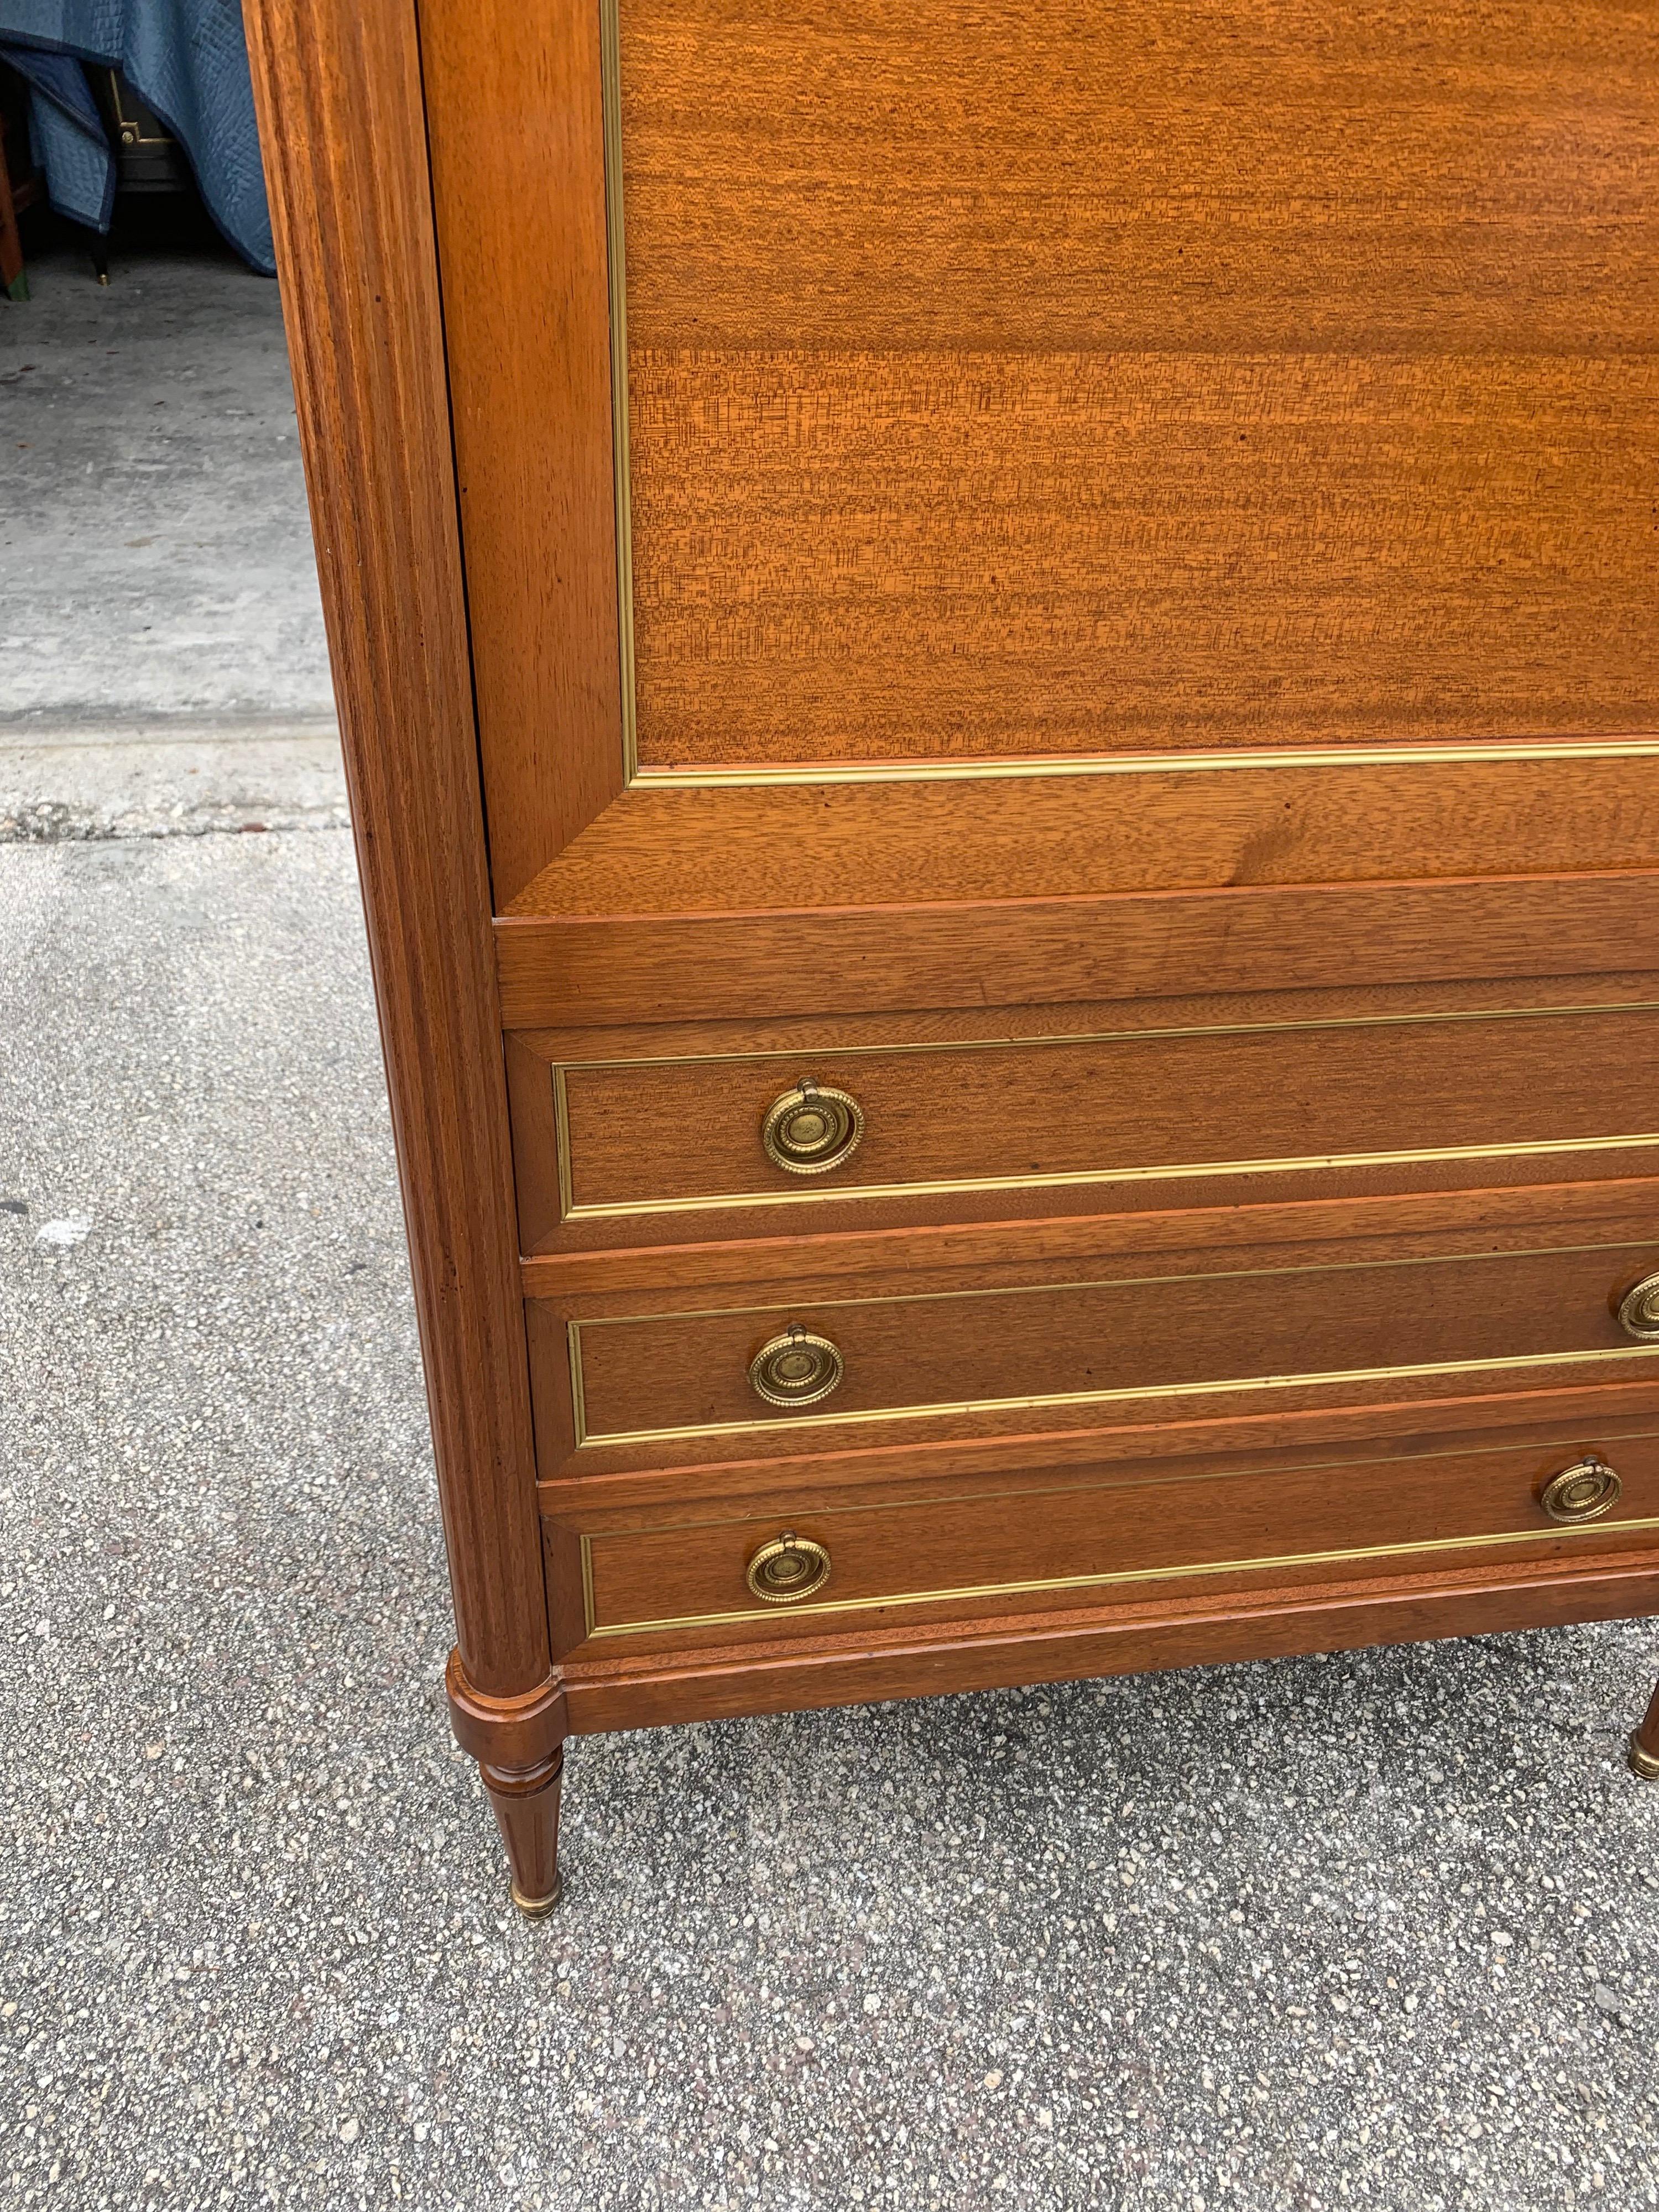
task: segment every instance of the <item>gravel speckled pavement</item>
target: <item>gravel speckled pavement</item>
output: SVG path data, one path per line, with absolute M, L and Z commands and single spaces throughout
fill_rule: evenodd
M 1659 1632 L 1639 1624 L 584 1741 L 567 1762 L 566 1905 L 539 1925 L 515 1917 L 477 1781 L 448 1741 L 440 1691 L 447 1604 L 401 1231 L 349 838 L 319 830 L 0 847 L 0 1537 L 3 1844 L 0 1845 L 0 2203 L 20 2207 L 594 2208 L 1286 2208 L 1628 2209 L 1659 2203 L 1659 1793 L 1626 1773 L 1623 1745 L 1659 1669 Z

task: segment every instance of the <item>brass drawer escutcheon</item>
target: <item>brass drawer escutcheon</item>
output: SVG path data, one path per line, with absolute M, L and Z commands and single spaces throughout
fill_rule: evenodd
M 1645 1276 L 1624 1294 L 1618 1309 L 1618 1321 L 1627 1335 L 1640 1342 L 1659 1341 L 1659 1272 Z
M 857 1149 L 864 1131 L 864 1112 L 851 1094 L 805 1079 L 775 1100 L 766 1113 L 761 1131 L 763 1148 L 775 1164 L 793 1174 L 809 1176 L 827 1173 L 842 1165 Z
M 810 1597 L 825 1586 L 830 1573 L 830 1556 L 825 1547 L 787 1530 L 779 1537 L 761 1546 L 749 1559 L 746 1572 L 747 1585 L 754 1595 L 768 1604 L 788 1604 Z
M 829 1396 L 841 1382 L 845 1365 L 839 1349 L 829 1340 L 793 1325 L 762 1346 L 750 1363 L 747 1374 L 752 1388 L 763 1401 L 775 1407 L 794 1408 L 811 1405 Z
M 1575 1462 L 1554 1475 L 1546 1485 L 1539 1498 L 1541 1508 L 1550 1519 L 1566 1525 L 1580 1524 L 1600 1517 L 1615 1507 L 1622 1495 L 1622 1485 L 1615 1469 L 1593 1455 Z

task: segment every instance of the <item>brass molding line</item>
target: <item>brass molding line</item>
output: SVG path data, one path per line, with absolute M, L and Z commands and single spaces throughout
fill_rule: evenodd
M 624 783 L 631 782 L 638 774 L 629 435 L 629 398 L 626 303 L 627 287 L 620 78 L 619 0 L 599 0 L 601 85 L 608 280 L 619 667 Z
M 1099 1290 L 1148 1289 L 1279 1276 L 1362 1273 L 1402 1267 L 1429 1267 L 1460 1264 L 1499 1264 L 1529 1259 L 1652 1250 L 1651 1237 L 1562 1247 L 1504 1249 L 1409 1255 L 1397 1258 L 1315 1261 L 1291 1267 L 1225 1268 L 1189 1273 L 1164 1273 L 1149 1277 L 1116 1276 L 1026 1284 L 983 1284 L 961 1290 L 931 1291 L 899 1291 L 866 1297 L 820 1298 L 799 1302 L 817 1311 L 900 1304 L 939 1304 L 964 1300 L 1019 1297 Z M 678 1321 L 777 1316 L 781 1322 L 788 1318 L 790 1304 L 773 1298 L 758 1304 L 674 1310 L 647 1314 L 596 1315 L 569 1323 L 572 1328 L 627 1328 Z
M 1322 1565 L 1335 1566 L 1383 1559 L 1446 1555 L 1480 1549 L 1614 1534 L 1647 1534 L 1659 1529 L 1659 1516 L 1635 1520 L 1589 1523 L 1579 1528 L 1557 1525 L 1530 1530 L 1234 1560 L 1113 1571 L 1093 1574 L 953 1587 L 799 1605 L 791 1617 L 802 1620 L 932 1603 L 976 1601 L 1017 1596 Z M 590 1551 L 592 1538 L 582 1537 L 585 1592 L 588 1593 L 587 1635 L 592 1638 L 674 1632 L 778 1620 L 775 1611 L 760 1607 L 599 1626 L 592 1615 Z
M 1530 1158 L 1551 1155 L 1578 1155 L 1659 1146 L 1659 1132 L 1596 1138 L 1214 1162 L 1204 1161 L 1095 1170 L 1060 1170 L 1030 1175 L 921 1181 L 901 1183 L 787 1188 L 772 1191 L 566 1206 L 563 1218 L 578 1221 L 725 1209 L 734 1210 L 1076 1186 L 1087 1187 L 1204 1177 L 1243 1176 L 1407 1164 Z M 561 1194 L 567 1188 L 566 1168 L 561 1163 Z
M 817 1427 L 1040 1411 L 1141 1401 L 1149 1402 L 1212 1395 L 1241 1395 L 1450 1376 L 1528 1370 L 1574 1364 L 1631 1362 L 1659 1357 L 1659 1344 L 1261 1376 L 1208 1378 L 1172 1384 L 1128 1386 L 1081 1392 L 1060 1392 L 1005 1398 L 941 1402 L 623 1431 L 589 1431 L 579 1407 L 576 1430 L 578 1449 L 610 1449 Z M 571 1322 L 573 1370 L 580 1370 L 580 1323 Z
M 1154 1481 L 1160 1490 L 1176 1485 L 1266 1480 L 1266 1470 L 1210 1464 L 1183 1473 L 1161 1472 L 1154 1478 L 1143 1473 L 1120 1480 L 1051 1480 L 1036 1487 L 1001 1488 L 979 1486 L 938 1494 L 924 1487 L 836 1504 L 827 1509 L 839 1520 L 959 1504 L 996 1504 L 1012 1500 L 1092 1495 L 1104 1501 L 1122 1491 L 1146 1487 Z M 1513 1443 L 1386 1452 L 1370 1458 L 1339 1457 L 1285 1463 L 1273 1471 L 1299 1476 L 1339 1470 L 1363 1474 L 1429 1461 L 1515 1456 L 1525 1450 L 1534 1457 L 1576 1454 L 1580 1448 L 1575 1436 L 1547 1438 L 1526 1447 Z M 746 1500 L 742 1510 L 711 1512 L 671 1522 L 652 1520 L 647 1531 L 631 1524 L 588 1532 L 594 1540 L 602 1542 L 647 1533 L 653 1537 L 724 1528 L 756 1528 L 778 1516 L 757 1515 L 753 1503 Z M 1621 1431 L 1607 1449 L 1622 1453 L 1626 1445 L 1651 1441 L 1659 1430 Z M 806 1504 L 792 1508 L 799 1519 L 814 1518 L 817 1509 Z M 551 1521 L 567 1517 L 544 1504 L 541 1510 Z
M 1076 1045 L 1276 1034 L 1291 1032 L 1571 1018 L 1659 1012 L 1659 1000 L 1616 1000 L 1579 1003 L 1417 1009 L 1404 1012 L 1303 1017 L 1295 1019 L 1175 1024 L 1155 1024 L 1108 1030 L 1059 1031 L 975 1038 L 929 1038 L 861 1044 L 838 1043 L 693 1053 L 590 1056 L 553 1064 L 578 1073 L 585 1070 L 798 1060 L 805 1054 L 820 1058 L 994 1050 L 1019 1051 Z
M 981 760 L 756 764 L 726 768 L 637 768 L 636 781 L 658 789 L 733 788 L 840 783 L 896 783 L 1149 774 L 1212 773 L 1222 770 L 1522 763 L 1575 758 L 1619 759 L 1659 757 L 1659 738 L 1596 740 L 1520 739 L 1387 746 L 1293 746 L 1249 748 L 1227 751 L 1176 750 L 1105 755 L 1000 757 Z

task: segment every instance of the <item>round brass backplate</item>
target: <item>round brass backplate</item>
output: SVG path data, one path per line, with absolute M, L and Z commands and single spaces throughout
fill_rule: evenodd
M 840 1383 L 845 1368 L 841 1352 L 830 1340 L 793 1326 L 763 1346 L 748 1367 L 749 1380 L 756 1393 L 770 1406 L 793 1408 L 813 1404 L 827 1397 Z
M 1572 1464 L 1553 1477 L 1541 1492 L 1540 1501 L 1545 1513 L 1553 1520 L 1564 1524 L 1577 1524 L 1600 1518 L 1618 1503 L 1622 1492 L 1621 1480 L 1611 1466 L 1592 1455 Z
M 808 1078 L 773 1102 L 762 1123 L 762 1142 L 769 1159 L 793 1175 L 814 1176 L 826 1173 L 843 1164 L 857 1149 L 864 1130 L 863 1111 L 852 1096 L 837 1089 L 821 1087 Z
M 785 1531 L 781 1536 L 761 1546 L 748 1560 L 746 1582 L 753 1595 L 769 1604 L 786 1604 L 802 1601 L 821 1589 L 829 1579 L 831 1564 L 829 1551 L 818 1543 Z
M 1639 1341 L 1659 1341 L 1659 1272 L 1644 1277 L 1625 1293 L 1618 1308 L 1618 1321 L 1627 1335 Z

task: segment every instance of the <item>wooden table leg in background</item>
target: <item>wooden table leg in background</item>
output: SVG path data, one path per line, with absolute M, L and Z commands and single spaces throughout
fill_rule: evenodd
M 12 118 L 0 113 L 0 287 L 9 299 L 20 302 L 27 301 L 30 295 L 16 216 L 37 199 L 40 188 L 38 177 L 27 176 L 20 183 L 13 183 L 7 148 L 12 135 Z
M 1656 1688 L 1643 1723 L 1632 1736 L 1630 1749 L 1630 1763 L 1634 1772 L 1645 1780 L 1659 1782 L 1659 1688 Z

